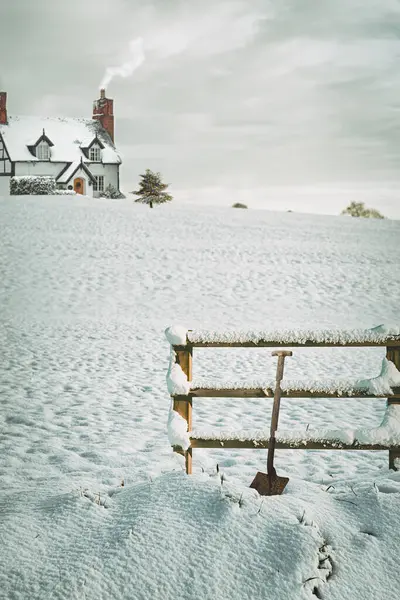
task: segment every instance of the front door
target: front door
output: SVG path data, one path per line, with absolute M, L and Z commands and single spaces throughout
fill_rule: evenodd
M 84 194 L 84 179 L 82 178 L 76 178 L 74 181 L 74 191 L 78 194 Z

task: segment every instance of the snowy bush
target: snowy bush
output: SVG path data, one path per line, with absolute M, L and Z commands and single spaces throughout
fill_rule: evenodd
M 76 192 L 73 190 L 60 189 L 56 189 L 54 193 L 56 195 L 76 195 Z
M 10 195 L 51 195 L 56 193 L 56 183 L 54 177 L 50 176 L 15 176 L 10 178 Z
M 239 202 L 232 204 L 233 209 L 234 208 L 238 208 L 247 209 L 248 207 L 247 205 Z
M 113 186 L 110 183 L 105 189 L 104 191 L 100 193 L 100 197 L 103 197 L 111 199 L 121 199 L 125 198 L 125 195 Z
M 353 217 L 374 218 L 383 219 L 385 218 L 380 212 L 375 209 L 370 209 L 365 207 L 364 203 L 358 202 L 352 202 L 347 208 L 343 210 L 341 214 L 349 215 Z

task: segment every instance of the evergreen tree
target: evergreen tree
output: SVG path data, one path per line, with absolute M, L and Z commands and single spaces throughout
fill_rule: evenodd
M 168 184 L 163 183 L 161 179 L 161 174 L 152 172 L 149 168 L 145 173 L 139 176 L 143 179 L 139 184 L 139 190 L 131 192 L 139 197 L 134 201 L 148 204 L 151 209 L 154 204 L 159 204 L 171 201 L 173 197 L 165 191 L 168 187 Z

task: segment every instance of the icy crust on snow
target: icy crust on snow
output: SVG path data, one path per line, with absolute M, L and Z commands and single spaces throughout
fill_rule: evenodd
M 188 342 L 193 343 L 248 343 L 257 344 L 261 342 L 273 342 L 289 344 L 305 344 L 306 342 L 323 343 L 332 343 L 344 345 L 351 343 L 380 343 L 384 342 L 388 339 L 400 339 L 400 326 L 389 326 L 382 325 L 369 329 L 358 329 L 346 330 L 324 329 L 311 329 L 299 330 L 295 329 L 255 331 L 256 330 L 228 331 L 206 330 L 199 329 L 187 331 Z
M 381 373 L 376 377 L 368 379 L 351 380 L 349 379 L 309 380 L 305 379 L 297 380 L 282 380 L 281 385 L 282 391 L 295 391 L 297 392 L 308 391 L 316 393 L 336 394 L 351 398 L 353 393 L 359 393 L 375 395 L 383 397 L 393 395 L 393 388 L 400 387 L 400 373 L 393 363 L 384 358 L 382 362 Z M 274 390 L 276 384 L 275 380 L 263 381 L 212 381 L 205 378 L 199 378 L 193 380 L 190 385 L 190 389 L 213 389 L 217 390 L 226 389 L 230 389 L 234 390 L 243 388 L 253 390 L 259 389 L 266 390 Z
M 189 434 L 187 430 L 187 422 L 177 411 L 173 410 L 172 404 L 171 406 L 168 421 L 168 439 L 171 446 L 176 446 L 181 447 L 185 452 L 190 446 L 190 438 Z

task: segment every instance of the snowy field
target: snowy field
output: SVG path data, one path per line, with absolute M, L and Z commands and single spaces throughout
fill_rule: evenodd
M 258 470 L 266 471 L 266 452 L 249 450 L 194 450 L 194 477 L 186 479 L 182 457 L 171 452 L 166 432 L 170 402 L 166 386 L 169 346 L 163 330 L 175 322 L 191 329 L 369 328 L 384 323 L 399 323 L 400 278 L 398 252 L 400 222 L 180 205 L 163 206 L 153 210 L 125 201 L 68 197 L 0 197 L 0 346 L 0 538 L 6 551 L 0 555 L 0 599 L 88 598 L 167 599 L 321 598 L 342 600 L 346 597 L 391 600 L 400 597 L 396 545 L 400 530 L 400 474 L 388 472 L 388 453 L 277 451 L 277 472 L 291 478 L 284 497 L 260 500 L 248 486 Z M 374 427 L 380 423 L 385 409 L 385 400 L 282 400 L 281 429 Z M 284 374 L 289 379 L 371 378 L 380 372 L 384 349 L 295 349 Z M 268 349 L 200 349 L 194 352 L 194 378 L 241 381 L 274 378 L 275 364 Z M 204 399 L 194 402 L 194 427 L 227 430 L 269 428 L 270 400 Z M 215 477 L 217 463 L 226 480 Z

